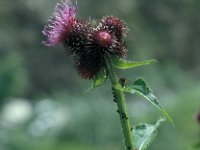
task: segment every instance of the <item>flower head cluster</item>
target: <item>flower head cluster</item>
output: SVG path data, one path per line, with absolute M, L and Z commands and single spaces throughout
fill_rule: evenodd
M 77 7 L 71 4 L 70 0 L 64 0 L 59 4 L 57 4 L 53 15 L 48 22 L 48 25 L 44 27 L 43 35 L 47 36 L 47 40 L 42 43 L 48 46 L 53 46 L 62 43 L 75 58 L 77 70 L 82 77 L 87 79 L 91 79 L 95 77 L 100 71 L 105 70 L 106 66 L 105 59 L 105 55 L 115 55 L 120 57 L 124 57 L 126 55 L 126 51 L 124 42 L 124 38 L 126 37 L 127 32 L 127 28 L 124 22 L 118 18 L 111 16 L 105 17 L 100 20 L 88 20 L 80 19 L 76 18 Z

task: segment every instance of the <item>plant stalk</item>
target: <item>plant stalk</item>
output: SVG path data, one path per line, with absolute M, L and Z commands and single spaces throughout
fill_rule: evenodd
M 107 57 L 106 60 L 108 71 L 107 69 L 111 82 L 112 86 L 112 90 L 114 99 L 114 102 L 118 103 L 117 104 L 118 109 L 117 111 L 119 115 L 122 128 L 124 137 L 124 139 L 126 150 L 134 150 L 134 144 L 132 132 L 132 128 L 131 128 L 128 116 L 126 104 L 124 93 L 122 85 L 120 84 L 116 74 L 114 70 L 114 68 L 111 60 L 110 57 Z

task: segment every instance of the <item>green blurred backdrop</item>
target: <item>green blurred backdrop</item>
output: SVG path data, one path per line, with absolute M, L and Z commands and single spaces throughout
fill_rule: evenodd
M 53 8 L 58 1 L 54 0 L 0 0 L 0 150 L 118 150 L 123 150 L 123 144 L 120 126 L 115 106 L 113 102 L 109 83 L 91 92 L 83 94 L 91 85 L 91 81 L 84 80 L 80 78 L 75 69 L 73 59 L 66 55 L 64 48 L 61 45 L 53 48 L 44 47 L 41 42 L 44 38 L 41 32 L 49 17 L 52 13 Z M 150 150 L 195 150 L 194 145 L 198 140 L 199 128 L 194 118 L 195 114 L 200 108 L 200 48 L 200 0 L 194 0 L 82 0 L 78 0 L 78 16 L 85 18 L 91 17 L 99 19 L 106 15 L 112 15 L 117 16 L 125 20 L 130 30 L 126 41 L 128 50 L 128 59 L 135 60 L 142 60 L 152 58 L 158 59 L 159 63 L 155 65 L 119 72 L 120 76 L 134 79 L 138 77 L 142 77 L 146 79 L 160 100 L 174 120 L 176 127 L 174 128 L 167 123 L 162 125 L 158 136 L 149 149 Z M 127 95 L 128 102 L 128 110 L 133 123 L 136 124 L 143 122 L 153 123 L 160 117 L 160 113 L 142 99 L 136 96 Z

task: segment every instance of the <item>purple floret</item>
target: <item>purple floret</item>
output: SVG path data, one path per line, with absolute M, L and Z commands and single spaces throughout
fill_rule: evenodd
M 58 3 L 54 10 L 53 16 L 48 20 L 48 24 L 45 27 L 43 31 L 43 34 L 48 37 L 46 41 L 43 41 L 43 45 L 44 44 L 48 46 L 53 46 L 57 44 L 62 43 L 69 34 L 71 30 L 73 23 L 75 20 L 76 13 L 77 9 L 78 8 L 70 3 L 72 2 L 68 0 L 64 0 L 60 2 L 62 3 Z

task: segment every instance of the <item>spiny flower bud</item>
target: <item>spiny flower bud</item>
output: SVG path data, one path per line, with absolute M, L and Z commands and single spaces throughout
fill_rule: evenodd
M 101 70 L 103 69 L 105 65 L 104 62 L 105 64 L 103 57 L 102 59 L 102 55 L 98 55 L 96 52 L 92 52 L 92 50 L 90 53 L 84 54 L 78 59 L 77 60 L 76 69 L 77 67 L 78 72 L 83 78 L 87 79 L 91 79 L 95 77 L 95 75 L 97 75 L 100 71 Z
M 76 19 L 75 23 L 73 25 L 70 33 L 69 34 L 68 38 L 65 38 L 64 45 L 69 48 L 69 50 L 72 54 L 79 55 L 83 53 L 85 53 L 85 48 L 87 44 L 89 36 L 91 33 L 91 29 L 89 28 L 91 28 L 88 23 L 89 22 L 83 21 L 85 20 L 80 20 Z
M 119 40 L 122 40 L 122 38 L 126 37 L 127 31 L 128 29 L 124 22 L 120 19 L 116 17 L 110 16 L 106 16 L 108 17 L 104 17 L 101 22 L 102 22 L 102 26 L 106 28 L 112 33 L 116 35 Z
M 113 41 L 111 34 L 105 31 L 101 31 L 97 32 L 95 36 L 97 36 L 95 38 L 98 44 L 103 47 L 106 47 L 111 45 Z
M 91 41 L 89 45 L 90 49 L 96 49 L 94 50 L 99 51 L 99 55 L 106 54 L 114 55 L 118 55 L 118 56 L 122 57 L 126 54 L 126 50 L 124 44 L 125 43 L 121 40 L 119 41 L 117 37 L 113 34 L 111 34 L 109 30 L 105 30 L 102 26 L 102 29 L 100 28 L 92 34 L 90 41 L 91 39 Z

